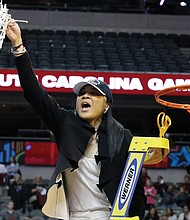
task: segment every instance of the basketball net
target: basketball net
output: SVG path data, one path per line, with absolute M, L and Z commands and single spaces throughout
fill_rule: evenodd
M 2 0 L 1 0 L 0 5 L 0 49 L 2 48 L 3 42 L 5 38 L 6 30 L 8 23 L 9 14 L 8 13 L 8 9 L 6 4 L 3 5 Z

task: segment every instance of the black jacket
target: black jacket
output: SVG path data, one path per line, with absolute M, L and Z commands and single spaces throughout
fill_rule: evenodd
M 67 168 L 71 167 L 76 170 L 78 162 L 84 153 L 90 138 L 95 132 L 95 129 L 85 121 L 79 118 L 75 110 L 73 111 L 64 109 L 59 106 L 55 99 L 46 92 L 38 82 L 32 68 L 28 53 L 16 58 L 16 63 L 22 88 L 23 88 L 25 98 L 33 107 L 54 135 L 59 151 L 59 157 L 53 174 L 51 178 L 49 187 L 56 183 L 57 175 L 61 173 Z M 118 156 L 118 160 L 111 162 L 109 157 L 107 139 L 107 132 L 103 121 L 98 130 L 99 138 L 99 142 L 98 146 L 99 150 L 99 155 L 96 159 L 101 162 L 101 170 L 98 187 L 104 190 L 111 204 L 113 204 L 114 199 L 122 173 L 128 154 L 128 150 L 132 136 L 129 130 L 125 129 L 125 133 L 124 138 L 120 152 Z M 142 182 L 140 177 L 137 185 L 130 209 L 130 216 L 134 216 L 138 215 L 142 219 L 144 215 L 145 205 L 145 197 Z

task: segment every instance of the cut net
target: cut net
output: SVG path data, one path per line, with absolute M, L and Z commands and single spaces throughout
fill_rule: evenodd
M 8 22 L 8 17 L 9 17 L 8 13 L 8 9 L 6 4 L 4 5 L 2 4 L 2 0 L 1 0 L 0 5 L 0 49 L 2 48 L 3 42 L 5 38 L 6 30 Z

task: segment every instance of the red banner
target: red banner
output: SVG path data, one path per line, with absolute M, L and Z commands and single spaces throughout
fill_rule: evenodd
M 61 92 L 68 93 L 73 92 L 72 89 L 76 83 L 84 80 L 88 80 L 92 78 L 97 78 L 107 83 L 114 94 L 125 94 L 130 95 L 134 94 L 139 95 L 152 95 L 156 92 L 162 89 L 175 86 L 182 85 L 190 85 L 190 74 L 177 74 L 159 73 L 148 73 L 126 72 L 116 72 L 76 71 L 69 71 L 47 70 L 36 70 L 35 72 L 39 81 L 47 91 L 52 92 Z M 0 91 L 21 91 L 20 82 L 16 70 L 6 69 L 0 69 Z M 190 89 L 176 92 L 170 95 L 185 96 L 190 96 Z

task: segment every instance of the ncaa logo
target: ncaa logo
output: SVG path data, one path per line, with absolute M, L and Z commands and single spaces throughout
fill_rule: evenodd
M 89 80 L 88 82 L 96 86 L 100 84 L 100 81 L 96 79 L 91 79 L 93 80 Z
M 125 204 L 128 200 L 132 193 L 132 186 L 134 185 L 135 175 L 136 177 L 137 164 L 137 160 L 135 157 L 131 163 L 128 168 L 128 169 L 125 173 L 124 178 L 123 176 L 123 181 L 120 189 L 119 200 L 119 209 L 121 210 L 125 205 Z

